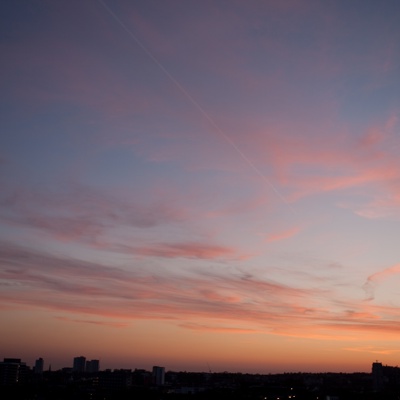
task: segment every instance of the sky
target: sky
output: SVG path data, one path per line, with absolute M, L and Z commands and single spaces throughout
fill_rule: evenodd
M 1 95 L 0 112 L 0 357 L 17 357 L 31 365 L 41 356 L 54 369 L 72 365 L 73 357 L 83 355 L 90 359 L 100 359 L 101 368 L 147 368 L 157 364 L 174 371 L 220 371 L 262 373 L 331 371 L 336 372 L 370 371 L 373 361 L 398 366 L 400 357 L 400 2 L 363 0 L 245 0 L 22 0 L 0 2 Z

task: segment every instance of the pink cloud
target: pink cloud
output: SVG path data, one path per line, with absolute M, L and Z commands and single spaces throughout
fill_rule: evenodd
M 209 325 L 205 325 L 193 323 L 184 323 L 179 326 L 188 329 L 198 331 L 203 331 L 217 333 L 241 334 L 262 333 L 264 331 L 261 330 L 245 328 L 227 326 Z
M 104 192 L 79 185 L 69 185 L 64 192 L 48 193 L 43 193 L 34 190 L 20 189 L 14 190 L 5 188 L 2 203 L 3 207 L 0 211 L 0 220 L 13 226 L 30 227 L 40 230 L 57 240 L 66 241 L 78 241 L 83 240 L 90 244 L 97 245 L 111 228 L 123 226 L 148 229 L 163 225 L 183 223 L 187 217 L 184 208 L 172 206 L 168 199 L 145 204 L 138 199 L 134 201 L 123 200 L 116 196 L 112 196 Z
M 381 281 L 386 279 L 391 276 L 394 275 L 400 274 L 400 264 L 398 264 L 377 272 L 369 276 L 363 286 L 364 289 L 367 295 L 368 300 L 370 300 L 374 299 L 374 294 L 375 288 Z
M 292 228 L 282 231 L 270 234 L 267 237 L 267 242 L 271 242 L 278 241 L 282 240 L 287 239 L 298 234 L 300 230 L 300 227 L 292 227 Z
M 400 218 L 400 198 L 393 197 L 389 195 L 386 198 L 382 197 L 378 197 L 366 204 L 358 205 L 354 207 L 356 214 L 362 217 L 370 219 L 375 219 Z M 348 208 L 350 206 L 344 206 Z
M 276 185 L 291 202 L 311 195 L 348 189 L 362 189 L 366 195 L 371 196 L 370 190 L 377 187 L 392 191 L 392 186 L 400 176 L 400 165 L 397 157 L 389 146 L 394 136 L 398 117 L 393 115 L 379 125 L 366 129 L 365 134 L 355 139 L 348 133 L 344 132 L 339 135 L 288 135 L 286 131 L 293 130 L 292 126 L 267 128 L 263 131 L 254 131 L 251 135 L 250 147 L 246 154 L 252 154 L 252 160 L 263 160 L 264 165 L 270 165 L 275 169 Z M 314 126 L 313 131 L 319 128 Z
M 219 302 L 234 303 L 238 303 L 242 301 L 242 297 L 239 296 L 229 292 L 226 294 L 210 289 L 205 289 L 201 291 L 201 293 L 206 299 L 213 301 Z
M 366 334 L 371 331 L 394 333 L 399 331 L 395 321 L 399 312 L 396 308 L 380 307 L 366 307 L 365 303 L 342 301 L 339 309 L 322 305 L 335 293 L 314 288 L 302 289 L 248 275 L 207 273 L 195 269 L 190 275 L 182 276 L 165 271 L 139 269 L 135 266 L 126 270 L 72 259 L 63 259 L 4 244 L 0 250 L 0 280 L 15 285 L 10 289 L 3 290 L 0 295 L 2 302 L 7 308 L 46 309 L 71 313 L 71 320 L 79 322 L 109 324 L 108 319 L 122 319 L 126 321 L 137 319 L 167 320 L 185 326 L 189 329 L 213 329 L 217 332 L 245 333 L 266 332 L 288 336 L 330 338 L 337 332 L 339 341 L 341 335 L 347 336 L 362 332 Z M 195 321 L 204 320 L 204 325 Z M 121 323 L 117 321 L 115 326 L 120 327 Z M 241 328 L 245 323 L 246 329 Z
M 170 258 L 182 257 L 184 258 L 211 259 L 223 257 L 233 257 L 237 253 L 233 248 L 214 245 L 199 243 L 159 243 L 152 246 L 143 246 L 134 248 L 134 253 L 144 256 L 152 256 Z
M 215 238 L 186 241 L 182 240 L 179 234 L 177 240 L 154 242 L 157 237 L 164 238 L 163 230 L 168 226 L 173 226 L 175 230 L 185 232 L 192 218 L 186 205 L 180 206 L 179 199 L 173 200 L 175 194 L 165 195 L 161 189 L 161 196 L 156 193 L 150 196 L 156 200 L 144 202 L 137 196 L 131 201 L 127 200 L 130 196 L 117 196 L 80 185 L 67 185 L 62 192 L 42 193 L 38 191 L 23 189 L 13 190 L 5 188 L 2 201 L 3 208 L 0 208 L 0 220 L 10 226 L 33 229 L 55 241 L 76 243 L 102 250 L 145 257 L 242 260 L 250 258 L 250 254 L 232 246 L 220 245 Z M 227 209 L 219 212 L 219 217 L 244 212 L 255 203 L 248 204 L 244 201 L 237 205 L 221 204 Z M 149 230 L 152 234 L 152 240 L 143 237 L 143 231 L 138 230 Z M 206 211 L 206 218 L 217 218 L 218 215 L 209 216 Z M 195 212 L 200 215 L 201 210 Z M 197 236 L 192 232 L 192 237 Z M 119 235 L 114 233 L 121 231 Z
M 242 319 L 247 320 L 264 316 L 276 320 L 278 311 L 291 313 L 293 306 L 285 302 L 276 303 L 278 298 L 289 296 L 297 301 L 308 296 L 307 291 L 292 288 L 275 283 L 258 281 L 250 278 L 230 277 L 200 275 L 192 278 L 169 275 L 154 276 L 154 272 L 148 273 L 127 271 L 75 260 L 65 260 L 3 245 L 0 259 L 2 268 L 0 277 L 3 281 L 19 283 L 16 289 L 2 293 L 2 298 L 6 303 L 62 310 L 78 313 L 129 318 L 171 318 L 171 316 L 217 318 L 228 320 Z M 247 309 L 245 299 L 250 296 L 259 306 L 253 309 Z M 58 295 L 49 297 L 50 292 Z M 113 302 L 109 303 L 109 298 L 114 298 Z M 36 300 L 32 304 L 32 295 Z M 213 294 L 209 293 L 212 286 Z M 93 298 L 98 299 L 93 304 Z
M 105 326 L 117 328 L 124 328 L 128 326 L 129 324 L 125 322 L 105 321 L 98 320 L 82 319 L 73 319 L 65 317 L 54 317 L 57 319 L 62 321 L 80 323 L 88 324 L 92 324 L 101 326 Z

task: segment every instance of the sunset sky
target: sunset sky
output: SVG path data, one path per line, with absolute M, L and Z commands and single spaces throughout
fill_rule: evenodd
M 22 0 L 0 2 L 1 89 L 0 120 L 0 357 L 19 357 L 31 365 L 40 356 L 55 369 L 72 365 L 72 357 L 83 355 L 90 359 L 100 359 L 101 368 L 147 368 L 159 364 L 170 370 L 268 373 L 298 371 L 369 371 L 375 359 L 389 365 L 400 365 L 400 2 L 396 0 L 71 0 Z

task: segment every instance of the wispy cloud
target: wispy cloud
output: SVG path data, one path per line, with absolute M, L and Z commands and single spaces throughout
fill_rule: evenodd
M 72 313 L 72 321 L 100 324 L 106 318 L 104 324 L 109 325 L 110 318 L 129 320 L 140 319 L 168 320 L 190 329 L 213 329 L 217 332 L 245 333 L 266 332 L 278 335 L 308 337 L 312 335 L 329 338 L 335 331 L 354 338 L 356 332 L 379 332 L 396 333 L 399 329 L 392 310 L 388 308 L 373 308 L 365 310 L 362 300 L 343 302 L 343 308 L 334 310 L 328 305 L 336 294 L 314 288 L 297 288 L 246 274 L 195 270 L 189 273 L 177 274 L 170 271 L 145 270 L 134 265 L 124 269 L 91 263 L 76 259 L 65 259 L 2 243 L 0 254 L 0 279 L 4 282 L 18 285 L 11 290 L 4 289 L 0 296 L 4 304 L 14 307 L 47 309 Z M 98 317 L 97 319 L 83 317 L 84 315 Z M 117 320 L 116 326 L 122 326 Z
M 400 263 L 395 265 L 384 269 L 373 274 L 369 276 L 363 286 L 364 291 L 365 290 L 368 300 L 373 300 L 375 296 L 375 289 L 378 284 L 382 281 L 388 278 L 393 275 L 400 274 Z
M 382 347 L 364 346 L 361 346 L 357 347 L 350 347 L 344 348 L 344 350 L 354 352 L 367 353 L 385 355 L 395 354 L 400 352 L 400 350 L 393 349 L 389 349 Z
M 310 135 L 306 136 L 290 135 L 284 130 L 291 130 L 290 126 L 283 128 L 272 127 L 272 129 L 253 133 L 253 141 L 252 154 L 257 154 L 257 159 L 272 163 L 279 183 L 288 193 L 288 200 L 293 201 L 321 194 L 335 192 L 361 190 L 366 199 L 366 203 L 353 206 L 355 212 L 361 215 L 392 215 L 399 205 L 397 200 L 398 192 L 396 183 L 400 175 L 399 161 L 391 145 L 394 141 L 398 124 L 398 119 L 396 115 L 392 115 L 378 124 L 367 127 L 358 138 L 347 132 L 345 128 L 334 136 L 322 134 L 318 136 Z M 261 149 L 265 149 L 265 155 L 259 154 Z
M 232 248 L 208 244 L 202 243 L 159 243 L 152 246 L 146 246 L 134 248 L 134 252 L 139 255 L 146 256 L 151 256 L 169 258 L 175 258 L 179 257 L 201 259 L 210 259 L 222 257 L 227 258 L 233 258 L 236 252 L 236 250 Z
M 0 219 L 4 222 L 15 226 L 30 227 L 40 230 L 57 239 L 64 240 L 80 240 L 85 239 L 94 242 L 109 230 L 119 226 L 123 226 L 144 229 L 171 223 L 179 223 L 185 220 L 185 211 L 181 208 L 176 208 L 169 203 L 157 200 L 145 203 L 138 201 L 126 201 L 117 196 L 113 196 L 99 190 L 95 190 L 81 185 L 67 185 L 68 189 L 58 193 L 44 193 L 36 190 L 18 189 L 6 189 L 0 199 Z
M 267 242 L 271 242 L 278 241 L 282 240 L 287 239 L 299 233 L 300 229 L 300 227 L 292 227 L 292 228 L 282 231 L 270 234 L 267 237 Z
M 103 320 L 79 319 L 75 319 L 64 317 L 55 317 L 56 319 L 67 322 L 72 322 L 82 324 L 80 323 L 86 324 L 90 324 L 109 327 L 116 328 L 124 328 L 130 325 L 126 322 L 107 321 Z
M 194 219 L 193 210 L 197 204 L 188 205 L 172 193 L 161 198 L 155 195 L 146 201 L 139 198 L 130 199 L 117 193 L 112 195 L 104 191 L 77 184 L 66 184 L 62 191 L 56 192 L 45 192 L 35 189 L 14 189 L 6 185 L 0 199 L 0 222 L 13 227 L 33 229 L 55 241 L 81 244 L 101 250 L 144 257 L 203 259 L 222 259 L 229 260 L 250 258 L 250 254 L 236 246 L 219 244 L 220 239 L 203 234 L 201 228 L 197 231 L 191 228 Z M 255 204 L 239 201 L 236 206 L 225 205 L 225 210 L 214 214 L 198 209 L 197 213 L 202 212 L 205 218 L 226 218 L 233 214 L 251 209 Z M 156 241 L 157 237 L 164 240 L 166 228 L 173 229 L 175 233 L 169 241 Z M 191 239 L 185 240 L 187 229 L 191 229 Z M 143 235 L 146 230 L 152 235 Z
M 184 328 L 196 331 L 203 331 L 217 333 L 245 334 L 262 333 L 262 330 L 252 329 L 248 329 L 239 327 L 231 326 L 208 325 L 197 324 L 195 323 L 184 323 L 179 325 Z

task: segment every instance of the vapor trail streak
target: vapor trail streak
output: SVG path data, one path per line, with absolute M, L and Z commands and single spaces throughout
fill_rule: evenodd
M 275 193 L 280 199 L 284 203 L 294 212 L 293 208 L 279 191 L 257 167 L 243 152 L 228 135 L 224 132 L 195 99 L 169 72 L 147 48 L 143 44 L 136 36 L 120 19 L 104 2 L 103 0 L 97 0 L 115 20 L 148 56 L 163 72 L 168 78 L 171 81 L 202 115 L 216 130 L 220 135 L 236 152 L 248 165 Z

